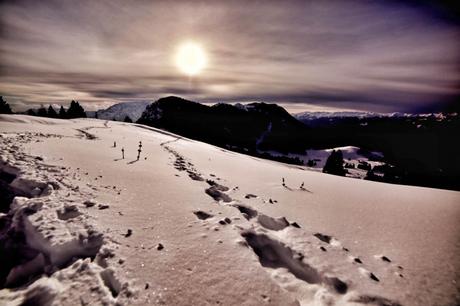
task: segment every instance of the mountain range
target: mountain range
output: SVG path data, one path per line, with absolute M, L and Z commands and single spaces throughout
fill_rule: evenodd
M 99 118 L 121 120 L 126 116 L 139 123 L 166 130 L 183 136 L 254 156 L 295 164 L 304 165 L 315 157 L 307 154 L 313 150 L 328 150 L 339 147 L 356 146 L 363 152 L 381 152 L 385 163 L 384 174 L 377 179 L 387 182 L 443 188 L 460 190 L 459 176 L 460 172 L 460 149 L 455 146 L 453 137 L 460 133 L 460 117 L 455 113 L 418 114 L 396 113 L 382 114 L 367 112 L 309 112 L 292 115 L 278 105 L 265 103 L 233 104 L 220 103 L 210 106 L 173 96 L 158 99 L 150 104 L 146 102 L 122 103 L 97 112 Z M 376 179 L 373 175 L 369 179 Z
M 249 104 L 244 107 L 221 103 L 210 106 L 171 96 L 159 100 L 149 105 L 137 122 L 143 124 L 164 129 L 194 139 L 207 142 L 219 146 L 247 152 L 255 152 L 259 150 L 273 150 L 281 152 L 301 152 L 305 151 L 304 138 L 308 133 L 307 127 L 291 115 L 284 109 L 276 104 L 256 103 Z

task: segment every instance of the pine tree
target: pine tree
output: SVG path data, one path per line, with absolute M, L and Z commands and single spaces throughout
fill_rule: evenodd
M 72 119 L 72 118 L 76 118 L 76 101 L 72 100 L 70 105 L 68 109 L 67 110 L 67 118 Z
M 48 115 L 48 117 L 53 118 L 57 118 L 58 116 L 58 115 L 52 106 L 53 105 L 49 105 L 47 113 Z
M 82 106 L 80 105 L 78 101 L 76 101 L 72 100 L 69 108 L 67 111 L 67 117 L 70 118 L 86 118 L 86 114 Z
M 323 173 L 327 173 L 337 175 L 345 176 L 346 172 L 346 171 L 343 166 L 344 163 L 343 156 L 342 152 L 339 150 L 333 150 L 328 158 L 324 167 L 323 168 Z
M 11 114 L 13 113 L 9 105 L 3 98 L 3 96 L 0 96 L 0 114 Z
M 32 116 L 36 116 L 36 114 L 34 110 L 32 109 L 28 109 L 26 112 L 27 115 Z
M 124 118 L 124 122 L 131 123 L 133 122 L 129 116 L 127 116 Z
M 37 112 L 37 116 L 43 117 L 47 117 L 48 115 L 46 108 L 42 105 L 41 106 L 38 110 Z
M 62 105 L 61 105 L 58 116 L 60 117 L 58 118 L 65 119 L 67 118 L 67 114 L 66 111 Z

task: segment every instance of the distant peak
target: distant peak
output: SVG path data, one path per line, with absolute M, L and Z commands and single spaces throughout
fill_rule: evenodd
M 178 96 L 174 96 L 172 95 L 170 96 L 163 97 L 157 100 L 156 102 L 168 102 L 173 101 L 177 102 L 178 101 L 185 102 L 198 103 Z

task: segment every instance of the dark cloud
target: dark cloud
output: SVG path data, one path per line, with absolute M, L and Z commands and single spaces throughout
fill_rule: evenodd
M 413 111 L 440 108 L 459 97 L 460 77 L 460 27 L 455 2 L 423 1 L 268 1 L 142 1 L 130 2 L 118 0 L 104 1 L 43 1 L 20 0 L 0 2 L 0 91 L 12 104 L 22 108 L 29 103 L 66 103 L 73 98 L 89 105 L 104 105 L 121 101 L 153 100 L 167 94 L 175 94 L 206 102 L 261 100 L 271 102 L 318 105 L 378 111 Z M 202 74 L 190 80 L 174 67 L 173 58 L 177 46 L 185 40 L 195 40 L 203 45 L 209 56 L 209 65 Z

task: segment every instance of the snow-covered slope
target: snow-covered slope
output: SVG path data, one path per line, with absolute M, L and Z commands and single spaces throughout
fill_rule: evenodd
M 228 151 L 146 126 L 90 119 L 66 121 L 15 115 L 1 115 L 0 119 L 2 171 L 2 181 L 11 178 L 12 191 L 27 197 L 16 198 L 8 215 L 0 216 L 8 231 L 25 235 L 22 247 L 16 256 L 23 259 L 7 274 L 12 282 L 7 289 L 0 290 L 0 304 L 13 305 L 42 302 L 51 305 L 123 304 L 128 305 L 454 305 L 459 302 L 459 277 L 460 192 L 449 191 L 355 180 L 309 171 L 304 168 L 259 159 Z M 3 227 L 0 238 L 14 241 L 14 237 L 5 236 Z M 137 161 L 138 141 L 142 141 L 141 154 Z M 126 155 L 122 160 L 121 147 Z M 280 184 L 283 177 L 287 186 Z
M 376 166 L 381 166 L 387 164 L 383 161 L 385 156 L 380 152 L 367 152 L 355 146 L 345 146 L 341 147 L 337 147 L 328 149 L 310 149 L 305 151 L 305 154 L 287 153 L 288 154 L 275 151 L 258 151 L 268 153 L 273 156 L 278 156 L 287 157 L 300 160 L 303 164 L 307 166 L 309 170 L 318 171 L 322 171 L 328 158 L 331 154 L 333 150 L 339 150 L 342 152 L 345 165 L 347 171 L 346 176 L 356 178 L 363 179 L 366 177 L 367 173 L 370 168 L 366 168 L 366 166 L 372 168 Z
M 387 164 L 383 161 L 384 155 L 380 152 L 365 152 L 358 147 L 354 146 L 345 146 L 343 147 L 338 147 L 329 149 L 319 150 L 312 149 L 306 151 L 306 155 L 301 158 L 302 160 L 307 161 L 304 163 L 308 165 L 308 161 L 313 161 L 310 169 L 318 171 L 322 171 L 328 158 L 333 150 L 338 150 L 342 152 L 347 172 L 346 177 L 362 178 L 361 179 L 365 178 L 370 167 L 380 166 Z
M 142 114 L 145 109 L 151 102 L 145 101 L 140 102 L 126 102 L 115 104 L 104 110 L 99 110 L 96 112 L 99 119 L 113 120 L 114 119 L 118 121 L 123 121 L 127 115 L 134 122 L 138 120 Z

